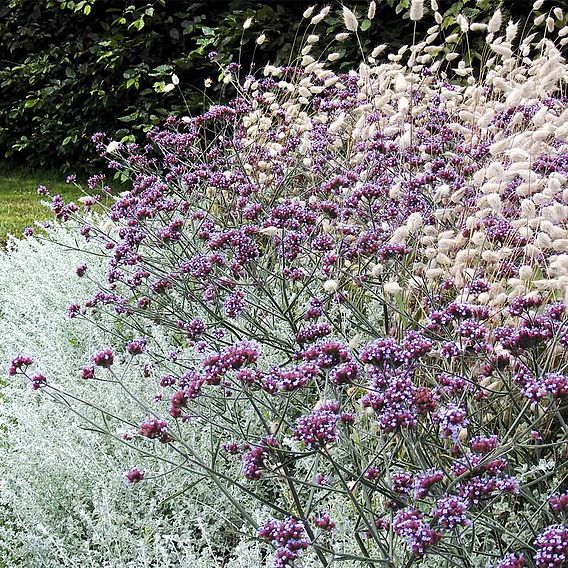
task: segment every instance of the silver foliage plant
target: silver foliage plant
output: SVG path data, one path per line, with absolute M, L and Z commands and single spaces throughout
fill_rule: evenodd
M 217 566 L 245 567 L 259 565 L 261 549 L 253 543 L 231 543 L 232 554 L 226 555 L 221 528 L 226 522 L 220 510 L 227 506 L 201 477 L 178 472 L 128 448 L 122 441 L 129 429 L 125 426 L 103 436 L 93 427 L 92 420 L 100 415 L 81 406 L 79 417 L 53 397 L 44 400 L 22 383 L 11 380 L 0 388 L 0 559 L 10 567 L 110 567 L 191 566 L 207 568 Z M 136 421 L 138 410 L 129 404 L 129 397 L 107 383 L 87 383 L 80 378 L 79 371 L 85 359 L 101 344 L 112 344 L 112 332 L 113 322 L 107 317 L 99 317 L 97 326 L 66 318 L 66 308 L 74 299 L 94 293 L 94 282 L 76 278 L 75 269 L 87 260 L 93 279 L 104 276 L 102 262 L 93 260 L 93 246 L 83 252 L 71 250 L 76 247 L 76 236 L 63 228 L 48 233 L 53 242 L 27 239 L 0 256 L 0 351 L 2 358 L 9 359 L 15 354 L 34 353 L 44 372 L 52 378 L 54 391 L 62 389 L 76 397 L 88 397 L 93 404 L 111 414 L 120 412 L 126 421 Z M 155 387 L 136 369 L 121 369 L 125 381 L 142 397 L 151 398 Z M 155 478 L 135 487 L 129 486 L 124 474 L 132 463 L 151 469 Z M 171 498 L 185 492 L 183 501 Z M 191 497 L 187 496 L 187 487 L 192 487 Z M 158 338 L 161 332 L 157 328 L 153 335 Z M 199 444 L 198 433 L 193 440 Z
M 487 50 L 481 75 L 455 47 L 459 32 L 443 38 L 436 3 L 432 3 L 435 22 L 424 39 L 378 60 L 386 46 L 379 46 L 350 73 L 336 73 L 329 64 L 341 58 L 341 41 L 359 29 L 356 13 L 343 9 L 347 32 L 336 35 L 331 53 L 319 50 L 318 26 L 331 11 L 305 10 L 307 32 L 300 56 L 286 67 L 267 66 L 261 74 L 241 77 L 238 64 L 224 70 L 225 82 L 234 84 L 239 95 L 228 105 L 215 105 L 199 117 L 168 118 L 164 127 L 149 133 L 147 145 L 122 145 L 97 133 L 93 139 L 113 169 L 131 180 L 131 189 L 115 198 L 104 224 L 54 195 L 51 206 L 57 218 L 69 222 L 107 262 L 104 277 L 86 260 L 76 274 L 97 284 L 90 299 L 76 297 L 66 311 L 72 319 L 110 332 L 82 363 L 79 394 L 58 387 L 58 372 L 39 371 L 40 357 L 14 356 L 8 370 L 109 437 L 119 437 L 133 457 L 125 475 L 132 489 L 164 487 L 173 476 L 203 481 L 219 554 L 236 559 L 247 544 L 259 552 L 258 564 L 275 566 L 462 566 L 561 568 L 568 559 L 566 442 L 568 251 L 568 112 L 564 94 L 567 69 L 562 53 L 568 31 L 562 9 L 541 14 L 542 2 L 536 2 L 529 32 L 495 14 L 487 26 L 458 17 L 461 33 L 486 33 Z M 176 522 L 184 522 L 184 503 L 199 494 L 199 486 L 185 480 L 170 500 L 176 507 Z M 428 6 L 414 0 L 409 16 L 420 22 Z M 88 182 L 112 196 L 100 174 Z M 97 202 L 88 196 L 87 211 Z

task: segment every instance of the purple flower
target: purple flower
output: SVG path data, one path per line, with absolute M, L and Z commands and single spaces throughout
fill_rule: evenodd
M 76 273 L 78 277 L 83 277 L 86 273 L 88 268 L 86 264 L 82 264 L 76 267 Z
M 451 403 L 443 407 L 440 407 L 434 415 L 433 418 L 433 422 L 439 424 L 441 433 L 444 438 L 450 438 L 456 442 L 460 431 L 467 426 L 468 423 L 466 411 L 462 408 L 452 403 Z
M 187 323 L 182 321 L 178 322 L 178 327 L 186 332 L 188 337 L 191 341 L 195 341 L 200 336 L 205 333 L 206 329 L 205 323 L 200 318 L 196 318 Z
M 107 369 L 111 367 L 114 361 L 114 351 L 110 348 L 106 348 L 95 353 L 92 357 L 93 362 L 96 366 L 100 366 Z
M 80 315 L 82 313 L 80 304 L 76 303 L 71 303 L 67 308 L 66 313 L 67 317 L 71 319 L 76 317 Z
M 304 361 L 314 362 L 318 366 L 323 369 L 327 369 L 332 368 L 351 359 L 348 349 L 343 343 L 336 341 L 325 340 L 317 343 L 306 348 L 302 351 L 301 356 Z
M 356 382 L 359 378 L 361 370 L 355 361 L 348 361 L 333 368 L 329 376 L 332 383 L 339 386 L 340 385 Z
M 312 323 L 307 325 L 300 329 L 296 336 L 296 341 L 301 345 L 306 343 L 310 343 L 318 339 L 322 338 L 331 333 L 331 327 L 326 323 Z
M 30 380 L 31 382 L 31 386 L 32 390 L 36 390 L 47 384 L 47 380 L 46 376 L 41 373 L 35 373 L 35 374 L 31 376 Z
M 257 480 L 261 478 L 265 462 L 268 456 L 264 448 L 259 446 L 252 448 L 244 453 L 242 457 L 242 471 L 245 478 L 251 480 Z
M 141 470 L 134 466 L 128 470 L 125 474 L 126 480 L 131 484 L 135 484 L 143 480 L 145 476 L 145 471 Z
M 396 535 L 405 538 L 414 556 L 422 556 L 430 546 L 434 545 L 439 542 L 441 538 L 441 534 L 431 528 L 429 524 L 425 521 L 421 512 L 416 509 L 411 508 L 407 508 L 398 512 L 393 521 L 393 530 Z
M 324 512 L 314 518 L 314 524 L 319 528 L 326 531 L 332 531 L 336 526 L 336 522 L 332 521 L 330 516 L 328 512 Z
M 488 436 L 477 436 L 470 439 L 469 445 L 472 451 L 472 452 L 483 455 L 489 453 L 497 447 L 498 443 L 498 437 L 495 435 Z
M 525 568 L 525 559 L 524 554 L 520 553 L 521 554 L 510 553 L 501 559 L 498 564 L 493 567 L 496 568 Z
M 444 472 L 440 470 L 432 470 L 432 469 L 420 473 L 415 479 L 414 485 L 415 489 L 415 495 L 416 499 L 421 499 L 427 496 L 433 486 L 443 480 L 444 476 Z
M 243 313 L 246 307 L 246 298 L 245 293 L 241 290 L 236 290 L 228 296 L 223 305 L 224 314 L 229 318 L 233 319 L 237 317 Z
M 416 405 L 417 388 L 413 385 L 412 370 L 402 368 L 392 369 L 387 368 L 383 371 L 377 367 L 373 367 L 367 372 L 371 385 L 370 391 L 361 398 L 362 407 L 371 408 L 376 411 L 379 424 L 385 432 L 391 432 L 401 428 L 411 428 L 416 426 L 418 419 L 418 409 Z
M 458 526 L 466 526 L 472 523 L 467 517 L 468 506 L 466 501 L 460 497 L 454 496 L 446 496 L 436 501 L 436 506 L 433 512 L 433 517 L 438 519 L 439 525 L 446 529 L 453 529 Z
M 340 420 L 339 409 L 339 403 L 336 401 L 326 401 L 310 414 L 302 416 L 297 419 L 293 434 L 294 438 L 304 443 L 308 449 L 324 446 L 329 443 L 337 441 L 339 437 L 338 424 Z
M 404 356 L 407 361 L 417 360 L 430 352 L 433 346 L 433 342 L 419 333 L 414 331 L 409 331 L 402 342 L 402 347 L 404 350 Z
M 309 363 L 304 363 L 294 367 L 283 369 L 274 368 L 270 371 L 269 376 L 264 379 L 275 385 L 278 391 L 285 392 L 291 392 L 299 389 L 305 386 L 310 381 L 315 379 L 319 375 L 319 370 L 316 365 Z
M 386 366 L 398 366 L 404 363 L 404 352 L 394 339 L 387 338 L 383 339 L 378 339 L 372 343 L 368 344 L 361 352 L 360 357 L 362 362 L 365 363 L 381 367 Z
M 550 497 L 549 502 L 551 508 L 554 512 L 559 513 L 563 512 L 568 510 L 568 491 L 561 494 L 555 494 Z
M 568 377 L 559 373 L 547 373 L 537 378 L 529 379 L 523 389 L 523 394 L 528 397 L 531 401 L 538 402 L 543 399 L 549 397 L 553 399 L 557 399 L 568 396 Z
M 562 568 L 568 560 L 568 528 L 564 525 L 559 524 L 546 527 L 537 537 L 534 542 L 537 552 L 534 558 L 537 568 Z
M 330 485 L 330 481 L 329 477 L 320 472 L 319 472 L 315 475 L 314 480 L 314 484 L 318 486 L 323 487 Z
M 223 376 L 231 370 L 236 370 L 246 365 L 250 365 L 256 362 L 260 354 L 260 349 L 257 343 L 245 340 L 224 349 L 220 352 L 205 357 L 202 362 L 202 367 L 208 384 L 218 384 Z
M 393 473 L 392 478 L 392 488 L 394 492 L 404 495 L 409 495 L 412 490 L 414 483 L 414 476 L 409 472 L 402 471 Z
M 146 350 L 146 345 L 147 341 L 142 338 L 140 339 L 131 340 L 127 345 L 126 349 L 129 354 L 133 356 L 141 354 Z
M 154 418 L 148 418 L 140 426 L 138 432 L 139 435 L 150 439 L 159 439 L 163 443 L 169 443 L 172 439 L 168 432 L 168 422 Z
M 10 366 L 7 373 L 11 376 L 15 375 L 17 372 L 21 371 L 30 365 L 34 362 L 33 358 L 31 356 L 23 355 L 18 355 L 12 359 Z
M 543 302 L 543 297 L 536 295 L 538 296 L 520 296 L 513 299 L 510 304 L 508 308 L 509 313 L 514 316 L 520 316 L 526 311 L 532 308 L 540 306 Z
M 282 521 L 278 521 L 274 519 L 267 519 L 258 530 L 258 536 L 269 542 L 277 549 L 273 561 L 273 568 L 281 568 L 287 566 L 291 566 L 298 557 L 300 552 L 306 549 L 310 546 L 310 542 L 306 537 L 304 524 L 291 516 Z

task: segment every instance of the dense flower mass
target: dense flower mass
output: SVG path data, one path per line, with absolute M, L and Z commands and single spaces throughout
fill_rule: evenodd
M 441 12 L 423 40 L 380 59 L 379 47 L 352 72 L 337 72 L 316 54 L 318 37 L 311 33 L 299 57 L 286 67 L 267 66 L 260 74 L 243 76 L 235 99 L 195 117 L 170 117 L 162 128 L 150 130 L 146 145 L 109 143 L 99 133 L 94 140 L 102 154 L 112 154 L 112 167 L 133 181 L 129 190 L 115 197 L 103 223 L 93 215 L 80 216 L 56 195 L 51 206 L 59 220 L 77 219 L 79 232 L 107 258 L 108 269 L 95 294 L 68 309 L 73 319 L 111 313 L 129 360 L 157 390 L 153 397 L 138 397 L 115 371 L 119 363 L 114 346 L 97 351 L 81 376 L 94 379 L 96 366 L 108 369 L 109 383 L 129 394 L 139 413 L 137 435 L 129 433 L 129 443 L 145 452 L 171 450 L 168 465 L 200 471 L 240 512 L 232 535 L 255 535 L 274 548 L 273 566 L 292 566 L 301 557 L 310 567 L 345 561 L 357 565 L 409 566 L 424 557 L 425 566 L 476 565 L 559 567 L 566 561 L 566 527 L 553 521 L 564 521 L 568 324 L 568 117 L 563 82 L 568 69 L 561 53 L 567 34 L 563 11 L 535 16 L 535 31 L 523 37 L 518 22 L 503 26 L 500 10 L 488 24 L 474 24 L 460 14 L 456 33 L 446 36 Z M 459 34 L 486 32 L 488 58 L 480 71 L 454 47 Z M 305 11 L 311 27 L 326 19 L 330 9 Z M 256 498 L 259 508 L 243 509 L 232 493 Z M 32 359 L 15 358 L 9 373 L 26 372 Z M 194 450 L 193 439 L 205 432 L 211 438 L 207 449 Z M 356 14 L 345 8 L 347 30 L 359 30 Z M 425 6 L 412 1 L 411 19 L 421 20 Z M 32 380 L 33 387 L 50 393 L 50 381 Z M 229 84 L 239 67 L 223 71 Z M 131 483 L 142 480 L 134 470 Z
M 538 535 L 534 543 L 537 550 L 535 561 L 537 568 L 560 568 L 565 565 L 568 560 L 568 527 L 561 525 L 551 525 Z

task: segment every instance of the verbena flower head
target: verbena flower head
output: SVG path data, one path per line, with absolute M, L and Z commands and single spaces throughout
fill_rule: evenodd
M 110 348 L 105 348 L 93 354 L 92 359 L 94 365 L 109 369 L 114 362 L 114 351 Z
M 535 563 L 538 568 L 559 568 L 565 564 L 568 559 L 568 527 L 561 525 L 550 525 L 543 530 L 537 537 L 534 542 L 537 551 L 534 559 Z

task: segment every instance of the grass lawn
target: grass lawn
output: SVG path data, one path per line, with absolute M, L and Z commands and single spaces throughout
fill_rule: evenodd
M 20 169 L 6 171 L 0 168 L 0 243 L 5 242 L 6 234 L 10 233 L 16 236 L 20 236 L 24 228 L 33 225 L 34 221 L 41 221 L 51 219 L 51 214 L 49 208 L 42 205 L 40 201 L 48 199 L 44 196 L 39 196 L 36 191 L 39 185 L 45 185 L 50 191 L 52 195 L 60 193 L 66 200 L 75 199 L 81 195 L 81 191 L 71 184 L 67 184 L 63 175 L 56 172 L 44 171 L 32 171 Z

